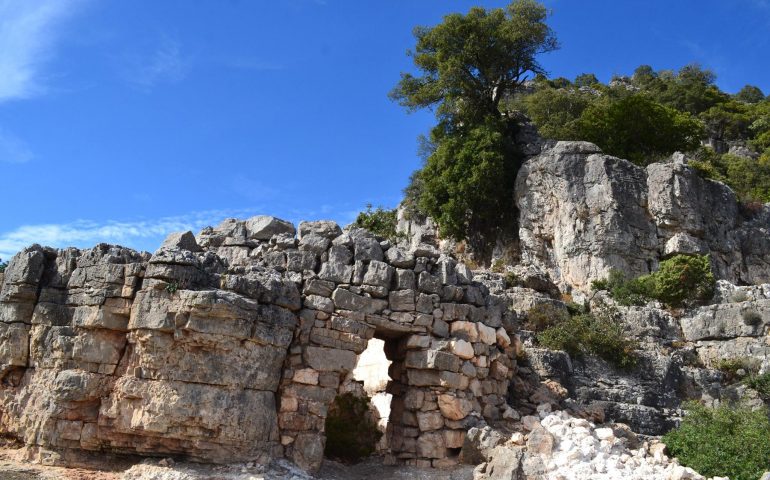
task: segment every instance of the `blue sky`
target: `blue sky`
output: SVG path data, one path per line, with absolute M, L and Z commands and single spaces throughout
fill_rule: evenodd
M 0 175 L 3 190 L 0 223 L 0 257 L 5 258 L 33 241 L 54 246 L 88 246 L 103 241 L 153 251 L 168 232 L 212 225 L 227 217 L 271 214 L 291 220 L 332 218 L 346 225 L 366 203 L 395 207 L 410 173 L 419 167 L 415 137 L 431 128 L 431 113 L 408 114 L 386 97 L 401 72 L 412 68 L 405 51 L 413 45 L 412 27 L 438 23 L 444 14 L 476 6 L 503 7 L 503 1 L 379 0 L 19 0 L 0 0 Z M 563 48 L 541 59 L 553 76 L 573 77 L 588 71 L 607 81 L 613 73 L 631 73 L 638 64 L 649 63 L 657 69 L 677 68 L 694 60 L 717 71 L 719 86 L 732 93 L 748 82 L 770 93 L 770 0 L 696 0 L 681 1 L 550 0 L 551 23 Z

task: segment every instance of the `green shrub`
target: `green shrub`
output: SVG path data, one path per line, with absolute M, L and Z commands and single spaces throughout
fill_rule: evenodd
M 611 271 L 608 278 L 592 282 L 592 288 L 607 290 L 618 303 L 625 306 L 642 305 L 653 299 L 658 300 L 672 307 L 679 307 L 705 303 L 713 297 L 716 283 L 708 255 L 699 256 L 677 255 L 669 259 L 662 261 L 658 270 L 650 275 L 645 275 L 628 280 L 623 273 L 615 270 Z
M 515 273 L 511 272 L 507 272 L 504 277 L 506 288 L 516 287 L 521 285 L 521 280 Z
M 730 358 L 724 358 L 713 362 L 712 366 L 723 373 L 728 381 L 732 381 L 739 377 L 754 376 L 759 370 L 760 366 L 760 362 L 756 359 L 748 357 L 734 357 Z
M 697 148 L 704 133 L 702 123 L 689 114 L 660 104 L 643 94 L 634 94 L 615 100 L 598 100 L 583 111 L 577 123 L 577 130 L 579 138 L 595 143 L 608 154 L 629 160 L 639 165 L 644 166 L 677 151 L 689 151 Z
M 3 273 L 7 267 L 8 266 L 8 262 L 6 261 L 1 261 L 1 258 L 0 261 L 0 273 Z
M 179 289 L 179 283 L 175 281 L 173 282 L 167 283 L 165 289 L 168 293 L 173 294 Z
M 753 411 L 749 408 L 724 405 L 714 409 L 693 403 L 688 405 L 687 414 L 679 427 L 665 435 L 663 439 L 671 455 L 677 457 L 683 465 L 693 468 L 706 477 L 719 476 L 728 476 L 733 480 L 757 480 L 770 466 L 770 424 L 766 410 Z
M 499 259 L 494 260 L 491 265 L 490 270 L 495 273 L 503 273 L 505 270 L 505 261 L 501 258 L 497 258 Z
M 377 443 L 382 435 L 375 422 L 371 417 L 369 412 L 370 398 L 356 396 L 349 392 L 337 396 L 329 410 L 325 423 L 326 439 L 325 453 L 327 457 L 347 462 L 356 462 L 362 458 L 370 455 L 375 451 Z
M 629 280 L 621 271 L 615 270 L 611 270 L 607 279 L 596 280 L 592 282 L 591 286 L 593 290 L 605 290 L 609 292 L 611 297 L 620 304 L 626 306 L 639 305 L 643 305 L 650 301 L 654 296 L 654 287 L 652 278 L 648 275 Z
M 403 236 L 396 231 L 397 219 L 397 210 L 393 209 L 389 210 L 379 206 L 374 210 L 371 204 L 367 204 L 365 211 L 359 213 L 353 224 L 358 227 L 366 229 L 378 236 L 392 240 L 397 240 Z
M 713 297 L 716 283 L 711 267 L 709 255 L 698 256 L 682 255 L 677 255 L 669 259 L 661 262 L 659 270 L 652 274 L 654 286 L 654 294 L 655 298 L 673 307 L 678 307 L 690 304 L 697 304 L 704 303 Z
M 617 312 L 606 308 L 596 313 L 578 315 L 570 317 L 559 323 L 547 328 L 537 336 L 538 342 L 546 348 L 565 351 L 574 357 L 579 358 L 585 355 L 595 355 L 621 368 L 630 368 L 636 365 L 637 359 L 635 351 L 639 346 L 635 340 L 627 338 L 624 327 L 618 322 Z
M 752 375 L 745 379 L 744 382 L 747 386 L 757 391 L 762 399 L 766 401 L 770 400 L 770 372 L 767 372 L 761 375 Z
M 549 303 L 542 303 L 534 306 L 527 311 L 525 326 L 527 329 L 539 332 L 544 330 L 549 327 L 554 326 L 569 320 L 569 315 L 568 311 L 553 304 Z

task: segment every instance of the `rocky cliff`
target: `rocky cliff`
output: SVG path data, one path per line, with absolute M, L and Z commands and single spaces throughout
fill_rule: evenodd
M 516 202 L 520 211 L 520 245 L 522 262 L 542 268 L 564 292 L 588 293 L 591 280 L 605 278 L 613 268 L 632 276 L 641 275 L 655 270 L 660 260 L 676 254 L 710 253 L 716 276 L 736 284 L 751 285 L 770 281 L 770 206 L 766 205 L 750 211 L 741 206 L 733 192 L 723 184 L 702 178 L 688 166 L 683 155 L 676 153 L 670 161 L 639 167 L 627 161 L 603 154 L 595 145 L 585 142 L 559 142 L 526 162 L 518 176 L 516 186 Z
M 388 391 L 393 397 L 386 439 L 389 461 L 421 467 L 454 465 L 468 446 L 468 429 L 503 423 L 515 431 L 532 431 L 526 415 L 558 409 L 598 422 L 623 421 L 642 434 L 661 434 L 679 421 L 682 403 L 692 398 L 712 404 L 739 397 L 760 398 L 713 367 L 720 358 L 749 360 L 761 371 L 770 370 L 770 205 L 748 211 L 723 184 L 701 179 L 680 156 L 643 168 L 604 154 L 586 142 L 560 142 L 552 146 L 532 139 L 526 142 L 534 156 L 525 163 L 517 179 L 516 200 L 521 213 L 517 265 L 507 267 L 512 276 L 472 270 L 450 254 L 458 245 L 438 239 L 435 224 L 400 218 L 399 229 L 409 237 L 398 245 L 356 228 L 344 230 L 328 220 L 293 225 L 271 216 L 227 220 L 194 236 L 191 232 L 171 235 L 153 255 L 104 244 L 88 250 L 29 247 L 14 257 L 0 280 L 0 431 L 26 445 L 29 459 L 70 462 L 90 453 L 165 456 L 208 462 L 264 461 L 287 457 L 306 469 L 315 470 L 323 459 L 325 418 L 332 402 L 352 381 L 351 371 L 372 337 L 382 339 L 390 363 Z M 614 303 L 605 293 L 590 293 L 590 283 L 617 268 L 632 276 L 652 271 L 663 258 L 679 253 L 709 253 L 720 284 L 711 305 L 675 312 L 654 303 L 643 307 L 615 307 L 629 334 L 640 341 L 639 366 L 623 372 L 597 358 L 571 358 L 565 353 L 542 349 L 525 327 L 529 308 L 544 302 L 565 309 L 566 293 L 596 308 Z M 494 458 L 472 458 L 491 467 Z

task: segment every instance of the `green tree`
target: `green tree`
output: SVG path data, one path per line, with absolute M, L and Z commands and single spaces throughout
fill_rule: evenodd
M 505 96 L 514 92 L 530 75 L 546 74 L 537 59 L 538 55 L 559 48 L 552 30 L 545 23 L 548 11 L 535 0 L 517 0 L 504 9 L 487 10 L 474 6 L 467 15 L 453 14 L 445 16 L 443 23 L 432 27 L 418 27 L 413 31 L 418 43 L 413 51 L 408 52 L 421 74 L 402 73 L 400 82 L 391 93 L 392 98 L 411 110 L 436 106 L 436 112 L 440 119 L 447 117 L 468 121 L 489 115 L 499 116 L 498 105 Z
M 433 27 L 417 27 L 414 32 L 417 42 L 414 52 L 409 52 L 420 74 L 403 73 L 390 97 L 409 109 L 434 108 L 439 124 L 432 129 L 429 143 L 431 151 L 422 170 L 415 174 L 406 195 L 418 196 L 416 203 L 423 212 L 434 217 L 444 235 L 471 241 L 472 246 L 482 250 L 496 232 L 510 225 L 515 216 L 513 186 L 521 158 L 514 145 L 516 122 L 500 111 L 502 100 L 513 95 L 530 76 L 544 76 L 545 72 L 536 57 L 559 47 L 552 31 L 546 24 L 547 10 L 535 0 L 516 0 L 504 9 L 473 8 L 466 14 L 445 15 L 443 22 Z
M 760 88 L 752 85 L 746 85 L 735 95 L 735 99 L 742 102 L 751 104 L 755 104 L 760 102 L 765 99 L 765 95 Z
M 658 75 L 650 65 L 641 65 L 635 69 L 632 77 L 632 81 L 639 87 L 644 87 L 648 85 L 654 81 L 658 76 Z
M 520 162 L 511 139 L 516 125 L 509 120 L 501 117 L 488 119 L 484 124 L 465 126 L 439 140 L 436 149 L 417 176 L 421 190 L 419 200 L 420 209 L 433 217 L 439 225 L 443 234 L 459 239 L 467 239 L 480 249 L 487 239 L 482 237 L 501 226 L 510 224 L 515 218 L 515 210 L 512 204 L 513 186 Z
M 634 75 L 634 80 L 640 88 L 657 102 L 680 111 L 697 115 L 722 102 L 726 101 L 729 97 L 725 94 L 714 84 L 716 77 L 712 70 L 704 69 L 699 64 L 691 64 L 682 68 L 676 73 L 669 71 L 661 71 L 656 73 L 646 66 L 639 67 Z
M 580 140 L 580 135 L 577 123 L 583 112 L 595 99 L 592 95 L 583 93 L 575 89 L 558 89 L 545 87 L 538 89 L 533 93 L 520 100 L 520 106 L 537 127 L 539 132 L 543 137 L 558 140 Z
M 599 84 L 600 83 L 598 79 L 594 74 L 590 73 L 585 73 L 578 75 L 575 79 L 574 84 L 578 87 L 587 87 Z
M 644 95 L 636 94 L 614 101 L 596 102 L 583 112 L 577 126 L 580 139 L 587 140 L 597 144 L 607 153 L 630 160 L 641 165 L 646 165 L 655 161 L 676 151 L 689 151 L 698 147 L 703 131 L 702 124 L 690 115 L 659 104 Z
M 750 106 L 735 100 L 732 99 L 718 104 L 701 113 L 700 117 L 704 122 L 708 136 L 711 138 L 726 141 L 732 140 L 745 139 L 750 136 L 749 128 L 752 122 Z

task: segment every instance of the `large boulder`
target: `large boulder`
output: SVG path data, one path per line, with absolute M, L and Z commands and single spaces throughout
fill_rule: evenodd
M 735 194 L 723 184 L 704 179 L 688 166 L 684 155 L 676 154 L 669 160 L 643 168 L 624 160 L 603 154 L 595 145 L 584 142 L 558 142 L 555 146 L 528 160 L 517 175 L 516 200 L 520 213 L 520 241 L 522 262 L 542 268 L 563 291 L 588 292 L 592 280 L 605 278 L 613 268 L 632 276 L 653 272 L 662 258 L 679 253 L 710 253 L 717 277 L 736 283 L 761 283 L 770 280 L 770 204 L 748 217 L 743 214 Z

